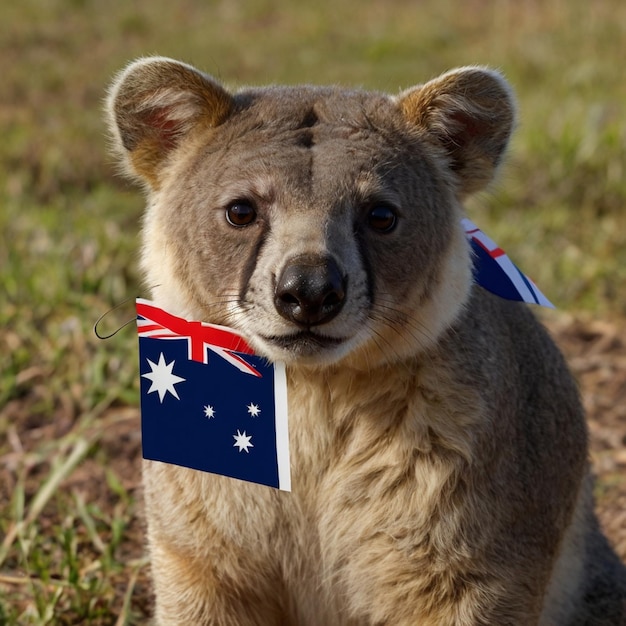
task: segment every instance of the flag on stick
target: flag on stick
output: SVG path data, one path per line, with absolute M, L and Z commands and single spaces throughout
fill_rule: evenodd
M 290 491 L 286 378 L 284 364 L 271 364 L 255 354 L 242 337 L 231 329 L 202 322 L 189 321 L 166 312 L 147 300 L 137 299 L 141 385 L 142 447 L 144 458 L 169 463 L 267 485 Z

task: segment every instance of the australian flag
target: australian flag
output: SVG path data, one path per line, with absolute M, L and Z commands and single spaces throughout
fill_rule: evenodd
M 288 443 L 286 378 L 284 364 L 271 364 L 255 354 L 242 337 L 230 328 L 179 318 L 157 307 L 150 301 L 137 299 L 141 388 L 141 417 L 143 458 L 155 460 L 262 484 L 290 491 L 290 472 Z
M 472 247 L 474 258 L 474 280 L 485 289 L 505 299 L 514 300 L 554 308 L 553 304 L 548 300 L 531 279 L 526 276 L 510 259 L 504 251 L 469 219 L 463 219 L 462 224 Z

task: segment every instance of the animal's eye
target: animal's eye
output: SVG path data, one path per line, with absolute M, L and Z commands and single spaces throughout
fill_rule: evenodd
M 236 227 L 242 227 L 251 224 L 256 218 L 257 214 L 255 208 L 249 203 L 245 201 L 237 201 L 230 204 L 226 210 L 226 218 L 229 224 Z
M 386 205 L 376 205 L 369 210 L 367 216 L 367 221 L 370 228 L 380 233 L 389 233 L 395 228 L 397 221 L 397 216 L 395 210 Z

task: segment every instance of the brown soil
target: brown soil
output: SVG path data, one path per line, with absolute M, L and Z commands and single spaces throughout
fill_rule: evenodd
M 589 428 L 592 466 L 596 477 L 596 499 L 598 515 L 604 529 L 622 560 L 626 562 L 626 322 L 591 321 L 560 316 L 546 323 L 567 358 L 571 368 L 579 382 L 584 405 L 587 412 Z

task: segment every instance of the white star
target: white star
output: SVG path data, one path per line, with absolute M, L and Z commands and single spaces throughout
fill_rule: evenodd
M 244 450 L 249 453 L 248 447 L 254 447 L 252 443 L 250 444 L 251 436 L 247 436 L 245 430 L 242 434 L 238 429 L 237 431 L 237 435 L 233 435 L 235 442 L 232 447 L 238 447 L 240 452 Z
M 205 406 L 204 407 L 204 415 L 209 419 L 214 417 L 215 415 L 215 411 L 213 407 L 209 405 Z
M 167 392 L 171 393 L 176 399 L 180 400 L 174 385 L 185 381 L 185 379 L 173 374 L 172 370 L 175 362 L 176 361 L 166 364 L 163 353 L 160 353 L 158 365 L 146 358 L 151 369 L 150 373 L 143 374 L 141 376 L 153 381 L 147 393 L 158 392 L 160 402 L 162 403 Z
M 248 412 L 252 417 L 257 417 L 261 411 L 258 405 L 251 403 L 247 406 Z

